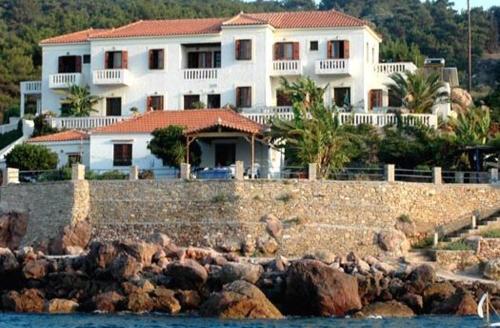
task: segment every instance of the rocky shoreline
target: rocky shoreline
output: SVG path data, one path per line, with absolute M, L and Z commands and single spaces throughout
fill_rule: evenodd
M 119 241 L 111 243 L 92 242 L 81 255 L 61 256 L 48 256 L 27 246 L 13 251 L 8 248 L 0 248 L 0 311 L 61 313 L 94 311 L 109 313 L 127 311 L 137 313 L 162 312 L 174 315 L 182 314 L 224 318 L 264 318 L 279 319 L 289 315 L 308 316 L 345 316 L 364 317 L 373 315 L 407 317 L 426 314 L 476 315 L 477 301 L 484 292 L 489 292 L 495 307 L 500 308 L 500 294 L 498 285 L 470 284 L 439 280 L 431 265 L 413 267 L 396 263 L 387 263 L 370 256 L 361 258 L 352 253 L 346 256 L 334 256 L 330 254 L 307 255 L 300 259 L 289 260 L 281 256 L 270 259 L 244 258 L 236 254 L 195 247 L 182 248 L 177 246 L 164 234 L 156 233 L 144 241 Z

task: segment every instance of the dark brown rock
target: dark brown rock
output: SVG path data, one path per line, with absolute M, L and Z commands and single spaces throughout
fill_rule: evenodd
M 270 235 L 272 237 L 278 240 L 280 240 L 282 236 L 283 232 L 283 225 L 279 219 L 275 216 L 271 214 L 269 214 L 265 216 L 261 219 L 266 223 L 266 230 Z
M 432 266 L 427 264 L 423 264 L 415 268 L 410 274 L 408 278 L 412 286 L 419 295 L 428 285 L 430 285 L 436 281 L 436 275 L 435 271 Z
M 19 264 L 15 256 L 11 251 L 10 249 L 6 248 L 0 248 L 0 274 L 2 274 L 14 271 L 18 269 L 19 268 Z
M 134 277 L 139 273 L 142 268 L 141 264 L 134 258 L 126 254 L 121 254 L 110 264 L 110 272 L 114 279 L 119 280 L 117 281 L 122 281 L 130 279 Z
M 170 285 L 175 288 L 183 289 L 188 290 L 194 289 L 198 289 L 207 281 L 208 275 L 206 269 L 197 262 L 190 259 L 185 259 L 187 260 L 175 261 L 168 265 L 165 274 L 171 278 Z
M 152 298 L 146 293 L 134 292 L 136 293 L 133 293 L 128 296 L 127 309 L 130 311 L 138 313 L 149 312 L 150 312 L 154 309 L 155 305 L 155 304 Z
M 180 304 L 182 309 L 190 310 L 195 309 L 197 309 L 201 303 L 201 299 L 200 295 L 197 291 L 191 290 L 178 290 L 175 295 L 178 300 Z
M 169 289 L 161 287 L 157 287 L 152 293 L 152 297 L 154 302 L 154 307 L 155 311 L 164 312 L 171 314 L 176 314 L 181 310 L 181 306 L 179 302 L 175 296 L 175 292 Z
M 423 308 L 423 300 L 422 296 L 415 294 L 411 293 L 407 293 L 400 298 L 400 301 L 404 303 L 411 308 L 414 312 L 418 314 L 422 312 Z
M 6 310 L 16 312 L 43 312 L 45 302 L 43 293 L 37 289 L 26 289 L 19 293 L 16 291 L 11 291 L 4 295 L 2 299 L 3 306 Z
M 279 310 L 275 307 L 257 287 L 245 281 L 239 280 L 226 285 L 220 293 L 212 293 L 207 301 L 201 306 L 200 313 L 204 316 L 217 317 L 227 319 L 241 319 L 245 318 L 258 319 L 281 319 L 282 315 Z
M 54 255 L 69 254 L 69 252 L 74 250 L 74 247 L 79 247 L 80 249 L 84 249 L 88 246 L 91 236 L 92 231 L 92 227 L 90 223 L 86 220 L 82 220 L 70 225 L 65 226 L 56 238 L 52 239 L 49 244 L 49 253 Z
M 114 291 L 109 291 L 111 292 L 107 292 L 99 294 L 94 298 L 95 306 L 95 310 L 102 312 L 110 312 L 108 313 L 116 312 L 119 307 L 119 303 L 124 302 L 124 296 Z
M 117 255 L 117 251 L 114 245 L 107 243 L 93 242 L 90 246 L 90 251 L 86 258 L 91 268 L 97 268 L 104 269 L 109 266 L 111 262 L 115 259 Z
M 48 302 L 46 303 L 46 307 L 45 311 L 49 313 L 72 313 L 77 311 L 79 304 L 73 300 L 61 299 L 55 298 L 57 299 L 52 299 Z
M 411 317 L 415 315 L 411 308 L 404 304 L 393 300 L 386 302 L 379 302 L 367 305 L 360 311 L 363 316 L 371 316 L 394 317 Z
M 138 262 L 145 266 L 152 264 L 152 259 L 154 254 L 161 249 L 161 246 L 155 244 L 143 242 L 122 242 L 124 243 L 119 243 L 117 247 L 119 251 L 123 251 L 132 257 Z
M 18 213 L 10 212 L 12 213 L 0 214 L 0 247 L 4 247 L 12 249 L 16 249 L 20 246 L 22 239 L 26 233 L 28 221 L 28 216 L 22 213 Z
M 32 260 L 29 260 L 24 263 L 22 271 L 23 271 L 23 274 L 26 279 L 34 279 L 38 280 L 42 279 L 46 276 L 48 268 L 48 261 L 44 259 L 36 259 Z
M 445 300 L 441 301 L 437 301 L 433 302 L 431 309 L 431 314 L 442 314 L 465 315 L 477 315 L 477 304 L 470 292 L 460 288 L 459 287 L 454 294 Z
M 220 277 L 223 284 L 229 283 L 238 280 L 244 280 L 253 284 L 257 282 L 263 272 L 263 269 L 261 265 L 259 265 L 248 263 L 242 263 L 228 262 L 227 264 L 223 265 L 220 273 Z
M 301 260 L 291 264 L 287 271 L 286 282 L 286 301 L 287 309 L 290 314 L 303 315 L 332 316 L 330 315 L 342 316 L 350 312 L 361 309 L 361 301 L 358 292 L 358 286 L 356 278 L 348 275 L 330 267 L 317 260 Z
M 428 309 L 434 301 L 442 301 L 450 297 L 454 294 L 456 290 L 454 286 L 450 282 L 444 281 L 446 282 L 440 282 L 432 284 L 428 286 L 424 289 L 422 295 L 424 304 Z

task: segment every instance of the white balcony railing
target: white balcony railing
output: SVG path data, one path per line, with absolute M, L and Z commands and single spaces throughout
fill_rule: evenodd
M 395 73 L 403 73 L 407 71 L 411 72 L 415 72 L 417 70 L 417 66 L 414 64 L 410 62 L 401 62 L 397 63 L 379 63 L 374 65 L 374 69 L 375 73 L 381 74 L 388 75 Z
M 297 75 L 301 75 L 302 73 L 302 64 L 300 60 L 275 60 L 272 64 L 272 75 L 276 76 Z
M 213 80 L 218 78 L 218 74 L 219 70 L 218 68 L 204 68 L 200 69 L 184 69 L 183 71 L 183 75 L 185 80 Z
M 42 86 L 41 81 L 25 81 L 20 83 L 21 89 L 21 93 L 26 94 L 40 94 L 41 92 Z
M 120 85 L 125 85 L 129 84 L 129 71 L 126 69 L 105 69 L 101 70 L 97 70 L 93 72 L 93 83 L 100 85 L 113 85 L 113 84 L 117 85 L 122 84 Z
M 350 64 L 348 59 L 322 59 L 316 61 L 315 66 L 315 73 L 319 75 L 322 74 L 350 74 Z
M 16 130 L 18 127 L 19 122 L 20 118 L 15 117 L 11 117 L 9 123 L 1 125 L 0 126 L 0 135 Z
M 81 73 L 60 73 L 58 74 L 53 74 L 49 76 L 49 88 L 53 89 L 68 88 L 72 85 L 81 85 L 82 75 Z
M 384 127 L 384 126 L 397 123 L 397 115 L 393 113 L 339 113 L 339 119 L 341 124 L 350 124 L 355 125 L 366 124 L 378 127 Z M 294 116 L 291 107 L 265 107 L 261 108 L 245 109 L 241 114 L 246 117 L 262 124 L 266 124 L 270 122 L 271 118 L 276 117 L 286 120 L 291 120 Z M 402 122 L 411 126 L 421 124 L 433 128 L 437 128 L 438 120 L 436 114 L 401 114 Z
M 87 130 L 95 128 L 107 126 L 127 119 L 130 117 L 120 116 L 91 116 L 89 117 L 53 117 L 48 120 L 50 126 L 54 128 L 61 129 L 72 129 Z

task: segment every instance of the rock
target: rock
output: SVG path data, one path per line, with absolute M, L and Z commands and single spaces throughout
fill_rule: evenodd
M 370 255 L 369 255 L 364 258 L 364 260 L 371 266 L 373 266 L 381 262 L 376 258 Z
M 416 235 L 417 232 L 416 225 L 412 220 L 405 216 L 402 216 L 397 219 L 394 228 L 402 232 L 406 237 L 410 238 Z
M 129 282 L 129 281 L 122 283 L 122 288 L 125 294 L 128 295 L 135 292 L 144 293 L 148 293 L 152 292 L 155 288 L 155 286 L 148 280 L 143 279 L 139 281 Z
M 487 262 L 484 269 L 483 274 L 486 278 L 498 281 L 500 281 L 500 258 L 496 258 Z
M 127 309 L 130 311 L 137 313 L 151 312 L 154 308 L 155 307 L 155 303 L 147 293 L 135 292 L 128 296 Z
M 416 294 L 410 293 L 406 293 L 400 298 L 400 302 L 401 301 L 411 308 L 414 312 L 418 314 L 422 312 L 423 308 L 423 300 L 422 296 Z
M 46 306 L 46 312 L 53 313 L 72 313 L 77 311 L 79 304 L 76 302 L 71 300 L 63 299 L 57 299 L 57 298 L 49 301 Z
M 288 267 L 289 263 L 288 259 L 282 256 L 277 256 L 277 257 L 266 265 L 266 270 L 273 272 L 282 272 L 286 271 L 287 267 Z
M 290 314 L 305 315 L 328 316 L 334 315 L 338 316 L 342 316 L 350 312 L 361 308 L 361 302 L 358 291 L 358 286 L 356 278 L 343 273 L 331 268 L 319 261 L 313 260 L 300 260 L 291 264 L 287 271 L 285 299 L 287 308 Z
M 450 282 L 447 281 L 435 283 L 430 285 L 424 289 L 422 295 L 424 303 L 427 308 L 431 307 L 432 303 L 435 301 L 442 301 L 450 297 L 454 294 L 456 290 L 454 286 Z
M 190 259 L 186 259 L 179 261 L 175 261 L 169 264 L 167 267 L 165 274 L 171 278 L 171 282 L 170 283 L 173 287 L 183 289 L 185 290 L 198 289 L 207 281 L 208 275 L 206 269 L 195 261 Z
M 451 101 L 452 110 L 458 113 L 462 113 L 466 111 L 467 111 L 467 109 L 473 105 L 473 102 L 472 97 L 469 92 L 463 89 L 459 88 L 453 88 L 450 95 Z
M 474 297 L 467 291 L 459 287 L 452 296 L 445 300 L 441 301 L 437 301 L 433 302 L 431 309 L 431 314 L 451 314 L 464 316 L 465 315 L 477 315 L 477 304 L 474 299 Z
M 378 302 L 365 306 L 360 312 L 365 316 L 371 316 L 394 317 L 412 317 L 416 314 L 408 306 L 402 303 L 393 300 L 386 302 Z
M 155 244 L 160 246 L 164 248 L 170 246 L 172 243 L 171 239 L 165 234 L 159 232 L 155 232 L 155 233 L 149 236 L 146 241 L 152 244 Z
M 217 243 L 217 249 L 221 250 L 223 252 L 227 252 L 231 253 L 240 252 L 242 248 L 242 245 L 240 241 L 228 239 L 223 239 L 223 240 Z
M 394 267 L 387 263 L 383 262 L 379 262 L 375 264 L 374 267 L 375 268 L 385 274 L 389 274 L 395 272 L 396 270 Z
M 216 317 L 227 319 L 241 319 L 245 318 L 254 319 L 280 319 L 283 317 L 279 310 L 275 307 L 257 287 L 245 281 L 238 280 L 224 286 L 220 293 L 212 293 L 206 302 L 202 306 L 200 310 L 201 315 L 205 316 Z
M 256 242 L 254 238 L 245 238 L 245 239 L 241 245 L 241 251 L 244 255 L 251 256 L 255 253 L 257 245 L 256 246 Z
M 28 218 L 27 214 L 11 212 L 12 213 L 0 214 L 0 247 L 3 247 L 12 249 L 16 249 L 20 246 L 22 239 L 26 233 L 27 229 L 28 222 Z
M 181 310 L 181 306 L 178 300 L 176 299 L 174 291 L 161 287 L 155 289 L 152 293 L 152 297 L 154 302 L 154 307 L 155 311 L 165 312 L 171 314 L 177 314 Z
M 408 252 L 409 248 L 410 248 L 410 244 L 405 235 L 401 232 L 392 228 L 391 230 L 384 230 L 378 233 L 377 237 L 377 241 L 380 248 L 385 251 L 392 253 L 396 255 L 402 255 Z
M 52 239 L 49 244 L 49 253 L 56 255 L 69 254 L 68 247 L 78 247 L 84 249 L 88 246 L 91 236 L 92 231 L 92 227 L 90 223 L 86 220 L 82 220 L 70 225 L 65 226 L 56 238 Z
M 90 250 L 86 258 L 91 268 L 95 268 L 95 267 L 99 268 L 104 269 L 110 265 L 112 261 L 117 257 L 117 251 L 114 245 L 107 243 L 93 242 L 90 246 Z
M 161 249 L 159 245 L 143 242 L 125 242 L 117 244 L 118 251 L 122 251 L 134 258 L 135 260 L 143 266 L 147 266 L 152 263 L 152 259 L 154 254 Z
M 223 265 L 220 274 L 220 279 L 223 284 L 229 283 L 238 280 L 244 280 L 253 284 L 257 282 L 263 272 L 262 266 L 254 264 L 246 263 L 240 263 L 228 262 L 227 264 Z
M 119 303 L 123 302 L 125 300 L 124 296 L 114 291 L 109 291 L 111 292 L 107 292 L 99 294 L 94 298 L 96 310 L 100 312 L 107 312 L 111 313 L 116 312 L 119 307 Z
M 273 255 L 278 251 L 279 247 L 279 245 L 275 239 L 269 236 L 265 236 L 267 237 L 259 237 L 257 241 L 257 247 L 260 252 L 265 255 Z
M 14 271 L 18 269 L 19 268 L 19 264 L 15 256 L 10 249 L 6 248 L 0 248 L 0 274 L 2 274 Z
M 43 312 L 45 300 L 43 295 L 41 291 L 37 289 L 25 289 L 20 293 L 13 291 L 9 292 L 3 296 L 2 301 L 4 308 L 9 311 L 18 312 L 25 312 L 36 313 Z
M 66 255 L 77 256 L 81 255 L 85 253 L 84 249 L 78 246 L 67 246 L 64 251 L 64 252 Z
M 201 303 L 201 298 L 198 292 L 197 291 L 189 290 L 178 290 L 175 295 L 178 300 L 179 300 L 181 308 L 184 309 L 190 310 L 194 309 L 198 309 L 198 308 Z
M 271 214 L 269 214 L 265 216 L 261 219 L 266 223 L 266 230 L 270 235 L 272 237 L 278 240 L 282 239 L 283 229 L 283 225 L 281 221 L 275 216 Z
M 423 264 L 415 268 L 409 275 L 408 279 L 413 287 L 417 293 L 421 293 L 424 288 L 436 281 L 436 275 L 435 271 L 432 266 L 427 264 Z
M 35 259 L 33 260 L 28 260 L 24 265 L 22 270 L 23 274 L 26 279 L 35 279 L 39 280 L 45 277 L 47 273 L 48 265 L 48 261 L 44 259 Z
M 143 266 L 134 258 L 126 254 L 121 254 L 110 264 L 110 272 L 113 278 L 119 281 L 129 280 L 134 277 L 139 273 Z
M 336 256 L 333 252 L 323 249 L 324 250 L 319 250 L 315 251 L 312 255 L 307 256 L 307 257 L 321 261 L 327 264 L 331 264 L 331 263 L 335 262 Z

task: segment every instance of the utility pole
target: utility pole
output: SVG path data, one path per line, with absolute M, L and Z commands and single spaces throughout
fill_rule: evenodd
M 471 92 L 472 86 L 472 45 L 471 24 L 471 17 L 470 0 L 467 0 L 468 23 L 468 91 Z

